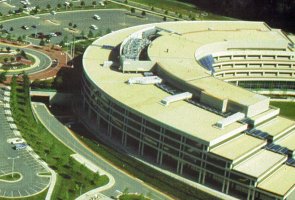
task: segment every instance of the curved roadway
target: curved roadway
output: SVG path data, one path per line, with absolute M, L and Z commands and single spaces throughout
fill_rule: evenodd
M 33 108 L 38 117 L 48 130 L 57 138 L 67 146 L 76 152 L 92 162 L 96 165 L 110 174 L 115 178 L 115 185 L 111 188 L 103 192 L 102 193 L 108 196 L 115 196 L 117 190 L 122 191 L 127 187 L 129 192 L 135 192 L 145 194 L 150 194 L 151 199 L 159 200 L 172 199 L 164 194 L 150 187 L 140 180 L 130 176 L 123 172 L 106 161 L 100 157 L 81 143 L 79 142 L 77 138 L 70 133 L 68 129 L 55 118 L 48 110 L 44 104 L 34 103 Z
M 26 53 L 34 55 L 36 58 L 37 56 L 38 61 L 37 60 L 35 61 L 40 63 L 37 64 L 37 66 L 31 68 L 25 69 L 27 68 L 21 69 L 8 71 L 8 75 L 18 74 L 22 72 L 22 71 L 26 71 L 27 74 L 32 74 L 43 71 L 50 67 L 52 63 L 51 58 L 45 54 L 41 52 L 27 48 L 25 48 L 10 46 L 9 44 L 5 45 L 4 44 L 0 44 L 0 48 L 6 48 L 7 46 L 11 47 L 11 51 L 12 50 L 19 48 L 20 50 L 24 50 Z

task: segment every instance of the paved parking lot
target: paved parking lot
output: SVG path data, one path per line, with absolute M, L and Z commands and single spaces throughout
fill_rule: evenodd
M 7 144 L 7 139 L 16 137 L 10 127 L 5 115 L 3 102 L 0 100 L 0 158 L 0 176 L 8 174 L 12 172 L 12 166 L 13 160 L 7 158 L 15 158 L 14 167 L 14 172 L 21 174 L 21 179 L 15 182 L 5 182 L 0 180 L 0 197 L 18 197 L 31 196 L 36 194 L 46 189 L 49 185 L 50 180 L 50 176 L 39 176 L 38 173 L 48 173 L 47 169 L 44 167 L 33 157 L 34 153 L 28 149 L 18 150 L 13 149 L 13 145 L 8 143 Z M 2 99 L 3 95 L 0 95 L 0 99 Z
M 71 41 L 73 32 L 69 31 L 69 23 L 72 23 L 72 26 L 76 25 L 75 31 L 74 35 L 78 36 L 82 34 L 82 31 L 86 35 L 88 35 L 89 31 L 92 31 L 94 35 L 105 34 L 108 29 L 113 31 L 128 27 L 142 24 L 159 22 L 163 21 L 161 17 L 153 15 L 148 14 L 145 18 L 141 18 L 134 16 L 126 15 L 130 11 L 115 9 L 110 9 L 106 10 L 100 9 L 102 10 L 74 11 L 70 11 L 61 13 L 57 13 L 56 15 L 47 14 L 43 14 L 35 16 L 29 16 L 25 17 L 2 22 L 3 28 L 7 30 L 12 34 L 19 36 L 35 34 L 41 32 L 46 35 L 50 33 L 59 32 L 63 34 L 60 36 L 50 38 L 51 43 L 58 43 L 66 37 Z M 40 40 L 38 39 L 29 38 L 28 40 L 35 44 L 39 44 Z M 92 18 L 95 13 L 100 16 L 102 20 L 96 20 Z M 92 24 L 97 26 L 99 28 L 96 30 L 89 29 Z M 21 26 L 28 26 L 29 30 L 24 30 Z M 33 29 L 32 25 L 37 26 Z M 12 27 L 13 31 L 10 31 Z
M 47 5 L 50 5 L 51 10 L 52 9 L 56 8 L 58 4 L 62 4 L 60 5 L 64 6 L 65 1 L 72 2 L 76 7 L 76 5 L 79 6 L 81 2 L 80 0 L 29 0 L 29 2 L 30 2 L 32 7 L 38 6 L 42 9 L 48 8 L 47 7 Z M 9 10 L 15 10 L 21 7 L 23 7 L 23 4 L 19 2 L 22 0 L 7 0 L 7 1 L 8 2 L 0 3 L 1 11 L 3 14 L 7 14 Z M 88 5 L 92 5 L 93 0 L 84 0 L 86 6 Z M 96 8 L 103 7 L 99 5 L 100 0 L 96 0 L 97 4 Z

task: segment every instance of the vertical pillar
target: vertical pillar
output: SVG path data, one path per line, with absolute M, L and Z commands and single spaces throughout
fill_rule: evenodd
M 87 118 L 90 119 L 91 117 L 91 106 L 88 102 Z
M 141 127 L 139 141 L 139 145 L 138 154 L 142 156 L 143 154 L 143 147 L 144 143 L 143 143 L 145 131 L 145 121 L 142 117 L 141 120 L 142 118 L 141 123 Z
M 163 136 L 165 129 L 161 127 L 159 137 L 159 142 L 157 148 L 157 159 L 156 159 L 158 164 L 161 165 L 162 165 L 163 151 L 162 153 L 163 140 Z
M 183 168 L 183 158 L 184 144 L 186 140 L 184 136 L 181 136 L 180 142 L 180 146 L 178 152 L 180 153 L 178 153 L 177 168 L 177 172 L 178 174 L 182 174 Z
M 96 125 L 99 130 L 100 127 L 100 117 L 97 111 L 96 114 Z

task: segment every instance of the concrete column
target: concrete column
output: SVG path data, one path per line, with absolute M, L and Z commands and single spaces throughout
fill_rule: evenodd
M 96 113 L 96 123 L 99 130 L 100 127 L 100 117 L 98 113 Z
M 82 95 L 83 96 L 82 99 L 82 103 L 83 111 L 85 111 L 85 97 L 86 96 Z
M 203 171 L 203 176 L 202 177 L 201 184 L 204 184 L 205 183 L 206 171 Z
M 123 132 L 123 146 L 126 146 L 127 144 L 127 133 L 125 132 Z
M 144 143 L 142 143 L 140 151 L 140 155 L 144 156 Z
M 92 105 L 88 104 L 87 117 L 87 118 L 91 118 L 91 106 Z
M 108 126 L 107 136 L 108 135 L 110 138 L 112 135 L 112 127 L 110 123 Z
M 142 118 L 141 123 L 141 127 L 139 141 L 139 146 L 138 153 L 139 155 L 143 155 L 143 142 L 145 131 L 145 121 L 142 117 L 141 120 Z

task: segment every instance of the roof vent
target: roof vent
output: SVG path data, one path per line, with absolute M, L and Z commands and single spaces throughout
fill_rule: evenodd
M 129 84 L 143 84 L 141 85 L 152 84 L 161 83 L 162 81 L 162 79 L 160 77 L 156 76 L 147 76 L 145 77 L 139 77 L 131 78 L 126 82 Z
M 177 94 L 170 96 L 167 97 L 161 100 L 161 103 L 166 106 L 169 105 L 169 104 L 174 102 L 183 100 L 192 98 L 192 93 L 186 92 L 178 94 Z
M 219 128 L 224 128 L 224 127 L 229 125 L 244 118 L 245 118 L 245 114 L 240 112 L 238 112 L 234 114 L 227 117 L 223 119 L 222 119 L 216 123 L 216 126 Z

